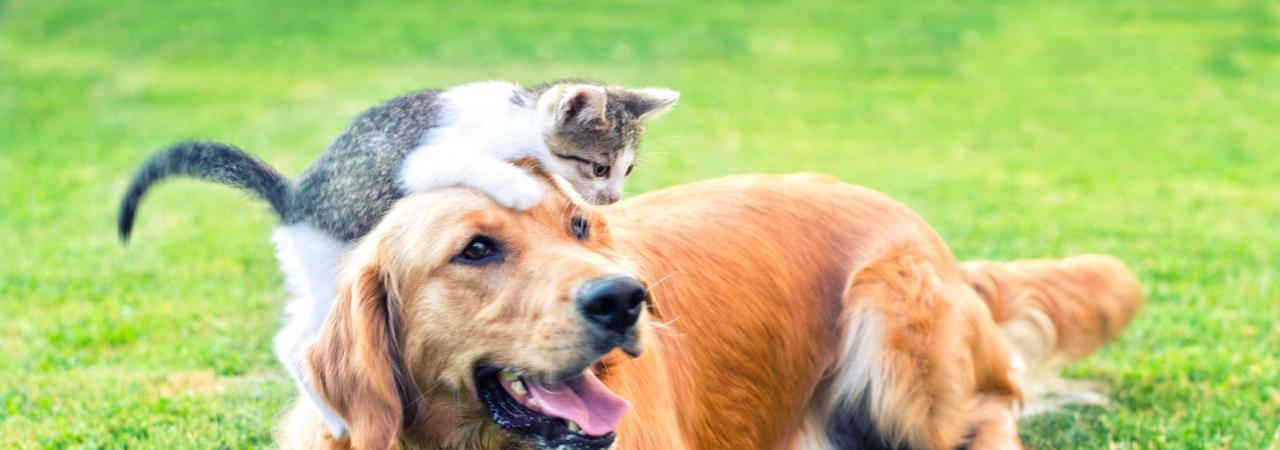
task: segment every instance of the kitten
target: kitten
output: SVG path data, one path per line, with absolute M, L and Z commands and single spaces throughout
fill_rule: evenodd
M 530 158 L 566 180 L 590 203 L 609 204 L 621 198 L 623 182 L 633 169 L 643 122 L 669 110 L 678 99 L 678 92 L 660 88 L 634 89 L 574 82 L 558 82 L 528 90 L 508 82 L 493 81 L 469 84 L 445 90 L 425 90 L 396 98 L 361 113 L 297 180 L 290 181 L 262 161 L 232 146 L 211 142 L 180 142 L 152 156 L 136 173 L 122 201 L 118 225 L 122 239 L 128 241 L 139 202 L 150 186 L 169 176 L 188 176 L 236 186 L 253 192 L 269 202 L 282 221 L 273 237 L 289 289 L 294 296 L 285 310 L 290 318 L 274 340 L 275 352 L 302 390 L 317 406 L 335 438 L 345 435 L 345 423 L 310 390 L 300 364 L 302 350 L 313 341 L 336 295 L 336 278 L 341 255 L 373 228 L 395 201 L 409 194 L 447 186 L 466 186 L 482 191 L 507 208 L 526 209 L 536 205 L 542 196 L 542 184 L 512 162 Z
M 394 99 L 361 115 L 298 180 L 295 209 L 299 220 L 311 223 L 332 236 L 349 242 L 368 232 L 393 201 L 405 192 L 418 192 L 441 186 L 463 185 L 484 191 L 504 206 L 524 210 L 539 201 L 541 185 L 509 162 L 532 157 L 551 172 L 566 178 L 587 201 L 598 204 L 615 202 L 621 195 L 623 182 L 635 161 L 635 149 L 644 121 L 667 111 L 678 100 L 678 93 L 665 89 L 629 89 L 578 83 L 556 83 L 528 91 L 508 82 L 483 82 L 465 85 L 440 92 L 421 92 Z

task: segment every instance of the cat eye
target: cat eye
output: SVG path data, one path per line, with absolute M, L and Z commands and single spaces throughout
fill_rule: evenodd
M 636 165 L 630 165 L 625 172 L 624 176 L 629 176 L 632 172 L 635 166 Z
M 591 167 L 593 176 L 598 177 L 605 177 L 609 172 L 611 166 L 595 163 L 589 160 L 577 156 L 558 153 L 553 153 L 556 157 L 577 162 Z
M 502 256 L 502 250 L 500 245 L 491 238 L 484 236 L 474 236 L 463 248 L 456 256 L 452 258 L 451 262 L 472 265 L 483 265 L 501 260 Z

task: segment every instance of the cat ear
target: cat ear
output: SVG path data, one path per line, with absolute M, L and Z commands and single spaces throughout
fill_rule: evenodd
M 627 89 L 629 95 L 622 96 L 622 101 L 627 111 L 640 120 L 647 120 L 658 117 L 671 109 L 679 99 L 680 94 L 673 90 L 662 88 L 644 88 L 640 89 Z
M 565 89 L 558 106 L 558 124 L 563 127 L 575 123 L 582 126 L 607 127 L 608 123 L 605 115 L 606 109 L 606 93 L 604 88 L 591 85 L 572 85 Z

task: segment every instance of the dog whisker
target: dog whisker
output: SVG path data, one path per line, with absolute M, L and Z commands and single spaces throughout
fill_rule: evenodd
M 671 272 L 646 287 L 646 290 L 651 290 L 655 288 L 676 274 L 681 272 L 677 270 L 672 272 Z
M 657 322 L 649 324 L 649 328 L 655 332 L 662 333 L 667 336 L 680 337 L 685 336 L 685 333 L 675 332 L 669 332 L 672 324 L 679 320 L 679 316 L 665 322 Z
M 438 380 L 429 388 L 424 390 L 420 390 L 418 396 L 407 405 L 405 407 L 406 409 L 414 406 L 427 397 L 428 394 L 443 384 L 443 380 Z M 458 394 L 455 392 L 455 400 Z

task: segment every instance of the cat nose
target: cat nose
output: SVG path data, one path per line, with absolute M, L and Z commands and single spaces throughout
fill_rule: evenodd
M 607 203 L 611 204 L 616 202 L 620 200 L 621 194 L 619 193 L 607 193 L 606 196 Z

